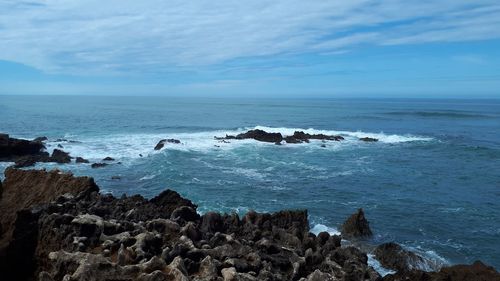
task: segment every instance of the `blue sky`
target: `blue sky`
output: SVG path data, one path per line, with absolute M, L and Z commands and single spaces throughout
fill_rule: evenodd
M 97 1 L 47 0 L 22 1 L 0 0 L 0 94 L 133 95 L 301 97 L 500 97 L 500 2 L 483 0 L 473 1 L 458 0 L 412 1 L 383 0 L 321 1 L 170 1 L 141 1 L 119 0 Z

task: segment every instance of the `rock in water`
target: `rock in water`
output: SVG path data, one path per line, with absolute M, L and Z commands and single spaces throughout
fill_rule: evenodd
M 105 157 L 102 161 L 114 161 L 115 159 L 111 157 L 107 156 L 109 157 Z
M 161 139 L 163 140 L 160 140 L 154 148 L 154 150 L 161 150 L 164 146 L 167 140 L 165 139 Z
M 59 163 L 69 163 L 71 162 L 71 158 L 69 154 L 69 153 L 63 151 L 55 148 L 51 156 L 51 160 L 54 162 Z
M 75 162 L 78 163 L 89 163 L 89 160 L 85 159 L 81 157 L 76 157 L 76 158 Z
M 343 237 L 348 238 L 355 238 L 370 237 L 372 236 L 372 232 L 369 226 L 369 223 L 365 217 L 363 209 L 359 209 L 357 212 L 352 215 L 346 220 L 342 226 L 341 233 Z
M 367 137 L 363 137 L 361 138 L 358 139 L 365 142 L 378 142 L 379 140 L 375 138 Z
M 424 258 L 410 251 L 404 250 L 400 245 L 390 242 L 392 243 L 385 243 L 378 246 L 377 247 L 374 252 L 376 259 L 386 268 L 392 269 L 396 271 L 408 271 L 414 269 L 423 269 L 419 267 L 427 263 Z
M 108 165 L 107 163 L 93 163 L 92 165 L 91 163 L 91 168 L 99 168 L 104 167 Z
M 470 265 L 458 265 L 447 267 L 443 267 L 439 272 L 429 272 L 418 270 L 402 271 L 384 276 L 383 281 L 404 281 L 408 280 L 423 281 L 494 281 L 500 281 L 500 274 L 492 267 L 486 265 L 479 261 L 477 261 Z
M 38 137 L 32 140 L 35 142 L 43 142 L 48 140 L 48 138 L 44 136 L 40 137 Z
M 9 161 L 15 161 L 18 157 L 30 155 L 35 155 L 40 153 L 45 147 L 41 142 L 35 141 L 24 140 L 22 139 L 10 138 L 8 134 L 0 134 L 0 160 Z
M 279 133 L 269 133 L 265 131 L 258 129 L 254 129 L 256 130 L 251 130 L 245 133 L 239 134 L 236 137 L 236 139 L 254 139 L 258 141 L 276 143 L 280 142 L 283 140 L 283 136 Z

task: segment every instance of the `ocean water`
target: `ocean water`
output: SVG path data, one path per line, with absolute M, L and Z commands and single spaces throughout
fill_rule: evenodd
M 265 212 L 293 208 L 308 208 L 312 230 L 336 232 L 344 219 L 358 208 L 364 208 L 375 235 L 372 243 L 394 241 L 422 254 L 438 265 L 469 263 L 479 259 L 500 270 L 500 100 L 346 99 L 235 99 L 131 97 L 0 96 L 0 131 L 22 138 L 49 137 L 47 151 L 51 151 L 60 143 L 71 155 L 85 157 L 95 162 L 109 155 L 120 162 L 100 169 L 91 169 L 89 164 L 38 164 L 37 167 L 57 168 L 94 177 L 102 190 L 116 195 L 139 193 L 150 198 L 166 188 L 174 189 L 198 204 L 201 212 L 213 210 L 243 214 L 251 209 Z M 340 142 L 330 142 L 312 141 L 308 144 L 286 144 L 281 146 L 249 140 L 220 143 L 213 137 L 242 132 L 254 128 L 287 134 L 299 129 L 311 133 L 342 134 L 347 140 Z M 181 141 L 180 145 L 168 144 L 162 151 L 153 151 L 155 144 L 163 138 L 175 138 Z M 365 136 L 379 138 L 377 143 L 361 143 L 357 138 Z M 4 169 L 9 163 L 0 163 L 0 169 Z M 120 176 L 121 180 L 112 180 L 111 176 Z M 69 141 L 56 141 L 60 137 Z

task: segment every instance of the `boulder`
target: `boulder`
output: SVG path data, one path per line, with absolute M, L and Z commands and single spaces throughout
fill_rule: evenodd
M 197 205 L 194 204 L 189 200 L 182 197 L 176 192 L 172 190 L 168 189 L 167 189 L 155 197 L 150 200 L 150 202 L 158 206 L 160 206 L 165 207 L 169 214 L 170 214 L 176 209 L 183 206 L 187 206 L 190 207 L 195 210 L 197 209 Z
M 427 263 L 424 258 L 410 251 L 404 249 L 399 245 L 395 243 L 391 242 L 389 243 L 385 243 L 377 246 L 374 252 L 376 258 L 380 263 L 380 264 L 386 268 L 392 269 L 396 271 L 407 271 L 413 269 L 422 269 L 419 267 Z
M 101 160 L 104 161 L 114 161 L 115 159 L 111 157 L 107 156 L 109 157 L 105 157 L 104 159 Z
M 63 151 L 55 148 L 50 158 L 52 162 L 61 163 L 69 163 L 71 162 L 71 158 L 69 154 L 69 153 Z
M 357 238 L 370 237 L 372 236 L 372 232 L 369 226 L 369 223 L 365 217 L 363 209 L 359 209 L 356 213 L 352 214 L 344 223 L 342 226 L 341 233 L 344 238 Z

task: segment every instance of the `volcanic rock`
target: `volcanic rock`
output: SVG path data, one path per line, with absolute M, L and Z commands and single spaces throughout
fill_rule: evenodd
M 76 157 L 75 162 L 78 163 L 89 163 L 89 160 L 85 159 L 81 157 Z
M 369 222 L 366 219 L 364 215 L 363 209 L 359 209 L 356 213 L 353 214 L 343 223 L 341 233 L 343 237 L 348 238 L 355 238 L 368 237 L 372 236 L 372 232 L 369 226 Z
M 50 158 L 51 160 L 51 162 L 62 163 L 69 163 L 71 162 L 71 158 L 69 154 L 69 153 L 63 151 L 55 148 Z
M 365 142 L 378 142 L 379 140 L 375 138 L 367 137 L 363 137 L 361 138 L 358 139 Z
M 99 168 L 104 167 L 108 165 L 107 163 L 93 163 L 92 165 L 91 163 L 91 168 Z
M 399 245 L 395 243 L 391 242 L 392 243 L 385 243 L 377 246 L 374 252 L 376 259 L 386 268 L 392 269 L 396 271 L 408 271 L 415 268 L 418 269 L 418 265 L 422 265 L 425 264 L 425 260 L 420 256 L 412 252 L 408 251 L 404 249 Z

